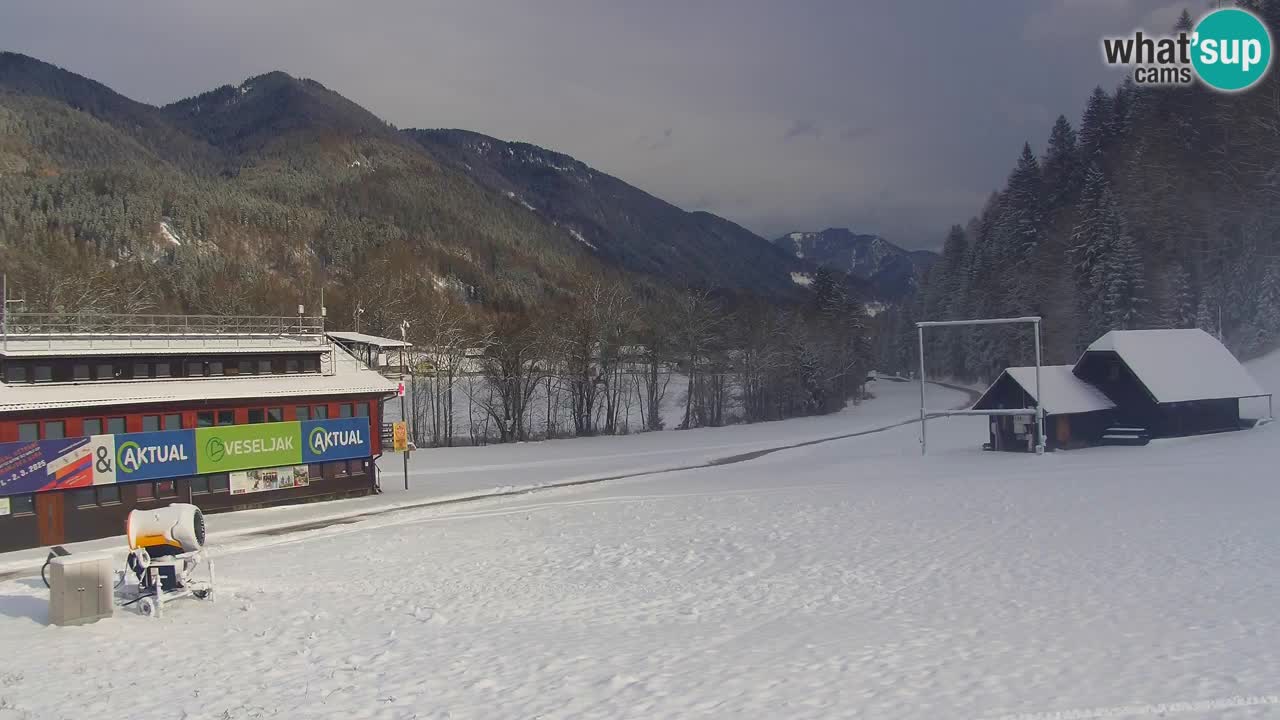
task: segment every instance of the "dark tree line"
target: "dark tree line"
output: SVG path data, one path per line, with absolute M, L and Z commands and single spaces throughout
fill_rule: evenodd
M 1111 93 L 1097 87 L 1088 99 L 1078 127 L 1060 115 L 1041 154 L 1025 144 L 1003 189 L 992 194 L 978 217 L 949 229 L 941 256 L 914 300 L 879 317 L 883 331 L 877 349 L 879 363 L 890 369 L 911 370 L 916 364 L 915 320 L 1043 315 L 1045 362 L 1072 363 L 1087 344 L 1110 329 L 1199 327 L 1220 337 L 1240 356 L 1253 356 L 1274 348 L 1280 333 L 1280 73 L 1270 72 L 1257 87 L 1231 96 L 1202 87 L 1143 87 L 1128 79 Z M 928 372 L 952 377 L 989 379 L 1004 366 L 1032 361 L 1031 333 L 1011 326 L 927 332 Z M 1259 13 L 1275 31 L 1280 28 L 1280 0 L 1240 3 Z M 1190 29 L 1192 20 L 1185 11 L 1176 29 Z
M 507 441 L 665 429 L 661 407 L 678 402 L 682 408 L 675 426 L 682 429 L 834 412 L 862 398 L 871 360 L 870 327 L 861 303 L 847 296 L 842 280 L 827 270 L 816 274 L 811 301 L 785 308 L 756 298 L 693 290 L 675 293 L 630 285 L 617 278 L 581 276 L 561 302 L 537 306 L 512 306 L 490 314 L 460 303 L 405 308 L 412 320 L 409 335 L 420 354 L 414 404 L 420 444 L 450 445 L 462 437 L 454 419 L 465 403 L 470 442 Z M 639 428 L 627 424 L 634 415 L 640 418 Z

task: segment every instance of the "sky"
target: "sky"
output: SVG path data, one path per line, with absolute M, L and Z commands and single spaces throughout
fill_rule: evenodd
M 1199 15 L 1209 0 L 912 0 L 590 0 L 221 0 L 201 3 L 148 0 L 0 0 L 0 49 L 21 52 L 93 78 L 134 99 L 160 105 L 276 69 L 318 81 L 400 127 L 458 127 L 562 151 L 681 207 L 716 212 L 766 237 L 836 226 L 876 233 L 907 247 L 937 247 L 950 224 L 967 221 L 1002 184 L 1026 140 L 1039 153 L 1058 113 L 1075 123 L 1093 86 L 1114 87 L 1123 77 L 1101 63 L 1100 36 L 1144 30 L 1167 32 L 1184 6 Z

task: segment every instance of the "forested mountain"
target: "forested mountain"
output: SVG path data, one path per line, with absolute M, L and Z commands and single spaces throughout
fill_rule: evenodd
M 545 217 L 587 247 L 601 259 L 632 271 L 668 278 L 677 283 L 753 290 L 780 297 L 796 298 L 799 294 L 790 274 L 813 269 L 736 224 L 709 213 L 685 211 L 565 155 L 526 143 L 508 142 L 465 130 L 410 130 L 405 132 L 438 158 L 474 178 L 480 184 Z
M 915 300 L 882 319 L 890 327 L 880 348 L 882 366 L 904 368 L 915 367 L 914 320 L 1043 315 L 1045 362 L 1072 363 L 1087 344 L 1111 328 L 1198 327 L 1223 338 L 1231 349 L 1246 358 L 1271 349 L 1280 336 L 1280 75 L 1273 69 L 1258 86 L 1236 94 L 1221 94 L 1203 87 L 1145 87 L 1127 81 L 1113 90 L 1094 89 L 1077 125 L 1060 116 L 1041 150 L 1024 145 L 1004 188 L 992 194 L 979 216 L 948 231 L 941 256 Z M 1032 362 L 1029 330 L 1004 327 L 928 332 L 929 373 L 990 380 L 1005 365 Z M 1275 36 L 1280 29 L 1280 0 L 1247 3 L 1263 15 Z M 1177 29 L 1191 28 L 1191 18 L 1184 12 Z
M 846 228 L 830 228 L 817 232 L 793 232 L 772 241 L 794 256 L 836 271 L 845 273 L 867 282 L 872 295 L 880 299 L 896 301 L 915 292 L 921 280 L 938 256 L 932 251 L 908 251 L 876 235 L 854 233 Z
M 808 291 L 792 282 L 792 272 L 809 267 L 735 224 L 709 214 L 685 212 L 561 154 L 460 131 L 400 131 L 323 85 L 275 71 L 159 108 L 129 99 L 94 81 L 23 55 L 0 52 L 0 262 L 34 309 L 151 310 L 217 313 L 291 313 L 299 301 L 314 302 L 323 283 L 331 318 L 348 318 L 358 304 L 368 329 L 389 333 L 409 311 L 448 296 L 482 314 L 566 302 L 582 275 L 617 276 L 644 294 L 692 287 L 801 303 Z

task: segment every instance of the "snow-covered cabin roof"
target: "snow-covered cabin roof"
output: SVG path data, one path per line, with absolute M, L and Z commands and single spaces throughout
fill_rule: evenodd
M 1040 386 L 1044 399 L 1044 412 L 1049 415 L 1091 412 L 1111 409 L 1116 406 L 1099 389 L 1075 376 L 1070 365 L 1055 365 L 1040 367 Z M 974 409 L 993 409 L 987 397 L 1004 376 L 1008 376 L 1022 388 L 1035 402 L 1039 402 L 1036 392 L 1036 368 L 1032 366 L 1007 368 L 974 405 Z
M 1115 352 L 1150 392 L 1156 402 L 1163 403 L 1262 396 L 1267 394 L 1222 343 L 1201 329 L 1152 329 L 1148 330 L 1115 330 L 1108 332 L 1089 346 L 1082 357 L 1081 362 L 1092 352 Z
M 158 403 L 171 403 L 201 400 L 222 400 L 395 393 L 397 385 L 365 366 L 345 351 L 337 349 L 331 352 L 332 372 L 277 375 L 159 379 L 66 383 L 0 384 L 0 413 L 63 408 L 95 407 Z
M 338 341 L 370 345 L 382 348 L 410 348 L 412 343 L 355 332 L 342 331 L 327 332 L 328 337 Z

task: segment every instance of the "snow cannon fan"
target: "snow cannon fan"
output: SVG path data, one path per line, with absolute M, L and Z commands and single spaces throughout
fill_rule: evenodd
M 206 529 L 203 514 L 196 505 L 176 503 L 162 508 L 130 511 L 127 521 L 127 536 L 130 548 L 127 564 L 137 581 L 142 609 L 145 614 L 158 615 L 161 605 L 169 598 L 188 595 L 205 598 L 212 594 L 213 568 L 205 553 Z M 207 582 L 192 580 L 192 571 L 202 561 L 207 561 L 209 578 Z
M 202 511 L 193 504 L 174 503 L 162 508 L 150 510 L 132 510 L 127 518 L 127 533 L 130 550 L 146 549 L 153 557 L 195 552 L 202 549 L 205 543 L 206 531 Z

